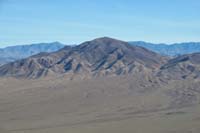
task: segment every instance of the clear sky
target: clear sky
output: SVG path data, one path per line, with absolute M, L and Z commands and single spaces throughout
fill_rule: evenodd
M 58 41 L 68 44 L 78 43 L 99 37 L 106 36 L 112 37 L 128 41 L 134 41 L 139 40 L 158 43 L 161 42 L 166 43 L 196 41 L 200 41 L 200 0 L 0 0 L 0 48 L 9 45 L 23 44 Z

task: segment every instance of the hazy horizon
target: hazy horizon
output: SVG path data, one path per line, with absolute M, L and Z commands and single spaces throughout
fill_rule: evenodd
M 56 1 L 48 0 L 49 1 L 31 0 L 27 1 L 23 0 L 19 1 L 11 0 L 0 0 L 0 47 L 4 47 L 14 45 L 20 45 L 45 42 L 51 42 L 58 41 L 65 44 L 79 44 L 85 41 L 91 40 L 98 37 L 108 36 L 111 37 L 126 41 L 142 41 L 156 43 L 166 43 L 168 44 L 184 42 L 200 42 L 199 36 L 200 34 L 200 28 L 199 24 L 200 20 L 199 16 L 200 8 L 199 9 L 200 3 L 198 0 L 177 0 L 163 1 L 155 0 L 151 1 L 145 0 L 137 1 L 133 0 L 121 1 L 123 0 L 116 1 L 112 0 L 108 1 L 103 0 L 99 1 L 95 0 L 94 1 L 84 0 L 71 1 L 60 0 Z
M 21 44 L 15 44 L 1 45 L 0 43 L 0 49 L 9 47 L 18 46 L 34 45 L 43 44 L 47 44 L 56 42 L 60 43 L 64 45 L 70 45 L 68 46 L 74 45 L 78 45 L 87 41 L 90 41 L 94 39 L 98 38 L 100 37 L 98 37 L 88 40 L 86 40 L 82 42 L 75 44 L 70 43 L 66 43 L 58 41 L 54 41 L 48 42 L 49 41 L 44 42 L 46 41 L 40 42 L 27 43 Z M 142 42 L 149 43 L 157 45 L 161 44 L 166 45 L 182 44 L 183 43 L 200 43 L 200 41 L 194 41 L 178 42 L 169 43 L 161 42 L 152 42 L 140 40 L 131 40 L 126 42 Z M 114 39 L 118 39 L 120 40 L 122 39 L 116 38 Z M 127 40 L 123 40 L 121 41 L 125 41 Z

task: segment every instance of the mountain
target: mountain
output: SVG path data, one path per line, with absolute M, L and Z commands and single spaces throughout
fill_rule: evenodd
M 58 42 L 55 42 L 51 43 L 43 43 L 28 45 L 24 45 L 12 46 L 4 48 L 1 48 L 0 51 L 0 65 L 17 60 L 21 59 L 37 54 L 41 52 L 53 52 L 58 50 L 64 47 L 64 45 Z
M 160 67 L 160 65 L 166 62 L 167 58 L 146 49 L 142 47 L 129 45 L 129 43 L 122 41 L 106 37 L 102 37 L 104 38 L 99 38 L 91 41 L 85 42 L 75 47 L 71 47 L 67 46 L 60 50 L 56 52 L 50 53 L 41 53 L 37 55 L 31 56 L 31 57 L 13 62 L 0 67 L 0 75 L 3 76 L 24 77 L 35 78 L 51 74 L 55 75 L 59 74 L 66 74 L 72 76 L 80 76 L 85 78 L 90 77 L 102 76 L 109 75 L 120 75 L 138 73 L 142 72 L 146 73 L 150 73 Z
M 15 61 L 15 59 L 7 57 L 8 58 L 3 57 L 0 57 L 0 66 L 9 62 Z
M 190 54 L 179 56 L 170 60 L 165 64 L 161 67 L 161 71 L 157 74 L 160 76 L 164 77 L 168 79 L 176 79 L 183 80 L 188 78 L 191 79 L 199 79 L 200 77 L 200 53 L 193 53 L 195 54 Z
M 192 42 L 184 43 L 168 44 L 156 44 L 139 41 L 135 41 L 137 42 L 129 42 L 130 44 L 138 46 L 144 47 L 148 49 L 163 55 L 174 56 L 182 55 L 185 54 L 189 54 L 197 52 L 200 52 L 200 42 Z
M 0 67 L 0 132 L 6 130 L 12 133 L 61 133 L 65 132 L 74 133 L 123 133 L 188 133 L 199 133 L 200 127 L 200 53 L 187 54 L 171 58 L 161 55 L 139 46 L 131 45 L 126 42 L 106 37 L 88 41 L 73 47 L 67 46 L 57 51 L 49 53 L 42 52 L 36 55 L 7 64 Z

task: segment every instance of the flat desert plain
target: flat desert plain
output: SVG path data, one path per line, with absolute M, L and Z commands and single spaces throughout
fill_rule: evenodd
M 32 80 L 28 80 L 8 78 L 0 78 L 0 132 L 3 133 L 200 133 L 200 114 L 199 93 L 188 90 L 186 86 L 193 86 L 195 81 L 173 81 L 165 85 L 159 83 L 155 84 L 148 84 L 145 79 L 141 80 L 135 79 L 134 76 L 102 78 L 97 79 L 69 80 L 64 77 L 47 78 Z M 195 84 L 197 88 L 199 84 L 197 80 Z

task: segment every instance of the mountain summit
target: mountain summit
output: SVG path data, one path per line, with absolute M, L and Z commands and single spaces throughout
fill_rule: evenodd
M 98 38 L 91 41 L 88 41 L 74 47 L 66 47 L 56 52 L 48 54 L 44 53 L 39 54 L 25 59 L 10 63 L 1 67 L 0 68 L 0 75 L 10 77 L 37 78 L 42 76 L 46 76 L 50 74 L 57 75 L 63 74 L 66 75 L 70 75 L 70 77 L 78 76 L 83 77 L 92 77 L 117 75 L 121 75 L 137 73 L 144 72 L 151 72 L 159 68 L 162 63 L 166 61 L 166 58 L 144 48 L 137 46 L 133 46 L 129 45 L 129 43 L 122 41 L 106 37 Z

